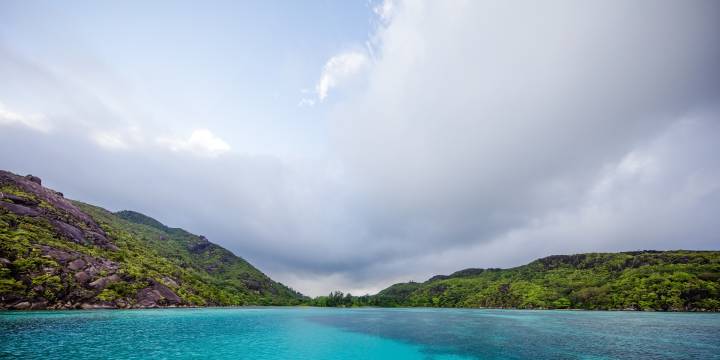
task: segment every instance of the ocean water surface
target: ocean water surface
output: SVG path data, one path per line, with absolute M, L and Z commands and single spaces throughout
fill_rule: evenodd
M 370 308 L 348 309 L 314 308 L 210 308 L 202 309 L 113 310 L 77 311 L 0 312 L 0 358 L 41 359 L 367 359 L 720 359 L 720 314 L 493 310 L 461 309 L 385 309 Z

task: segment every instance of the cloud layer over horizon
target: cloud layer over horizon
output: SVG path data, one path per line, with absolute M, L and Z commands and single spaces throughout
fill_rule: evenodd
M 0 169 L 39 175 L 45 183 L 70 197 L 116 210 L 131 209 L 202 235 L 247 259 L 269 275 L 311 296 L 337 289 L 355 293 L 374 292 L 398 281 L 417 280 L 470 267 L 508 267 L 552 254 L 647 249 L 720 249 L 720 153 L 720 46 L 715 42 L 720 30 L 720 3 L 696 0 L 686 2 L 669 1 L 515 2 L 493 1 L 388 1 L 372 6 L 376 14 L 367 40 L 340 48 L 315 66 L 317 77 L 309 98 L 287 102 L 289 114 L 312 111 L 312 119 L 302 118 L 310 132 L 271 131 L 270 143 L 292 151 L 263 151 L 259 139 L 265 118 L 238 131 L 232 120 L 214 121 L 195 116 L 198 105 L 142 96 L 126 89 L 155 86 L 136 82 L 98 65 L 69 64 L 46 63 L 0 40 L 0 124 Z M 174 118 L 163 117 L 162 107 L 172 108 Z

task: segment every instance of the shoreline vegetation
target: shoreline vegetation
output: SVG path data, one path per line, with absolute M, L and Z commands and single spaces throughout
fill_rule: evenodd
M 220 310 L 225 309 L 267 309 L 271 308 L 284 309 L 310 309 L 317 308 L 358 310 L 363 309 L 388 309 L 407 310 L 420 309 L 453 310 L 488 310 L 545 312 L 546 311 L 575 312 L 611 312 L 654 313 L 720 313 L 720 310 L 699 309 L 687 310 L 659 310 L 649 309 L 639 310 L 630 308 L 624 309 L 595 309 L 573 308 L 512 308 L 490 307 L 443 307 L 421 306 L 378 306 L 372 305 L 330 306 L 312 305 L 314 299 L 307 302 L 295 305 L 207 305 L 203 306 L 195 305 L 171 305 L 152 307 L 128 307 L 124 308 L 112 307 L 96 307 L 57 309 L 52 308 L 32 309 L 25 309 L 21 310 L 10 308 L 0 308 L 0 314 L 6 313 L 14 313 L 31 311 L 44 312 L 69 311 L 84 311 L 119 310 L 133 311 L 156 310 L 171 310 L 216 309 Z
M 62 309 L 48 308 L 28 309 L 0 308 L 0 314 L 31 311 L 47 312 L 64 311 L 83 311 L 116 310 L 140 311 L 147 310 L 168 310 L 175 309 L 179 310 L 186 309 L 190 310 L 195 309 L 266 309 L 270 308 L 285 309 L 295 308 L 300 309 L 324 308 L 331 309 L 391 309 L 404 310 L 422 309 L 477 310 L 527 311 L 537 311 L 541 312 L 550 311 L 573 312 L 631 312 L 635 313 L 639 312 L 644 313 L 720 313 L 720 310 L 699 309 L 687 310 L 659 310 L 649 309 L 639 310 L 630 308 L 624 309 L 595 309 L 573 308 L 512 308 L 490 307 L 444 307 L 422 306 L 379 306 L 371 305 L 331 306 L 312 305 L 313 299 L 307 302 L 295 305 L 207 305 L 203 306 L 197 305 L 170 305 L 151 307 L 128 307 L 124 308 L 112 307 L 84 307 Z
M 656 251 L 648 250 L 616 253 L 593 253 L 570 255 L 555 255 L 536 260 L 526 265 L 508 269 L 465 269 L 452 274 L 435 276 L 423 283 L 413 282 L 395 284 L 375 294 L 357 297 L 339 292 L 313 299 L 313 305 L 322 306 L 434 307 L 451 308 L 537 309 L 611 310 L 616 311 L 681 311 L 685 312 L 704 311 L 716 312 L 720 310 L 720 251 Z
M 96 206 L 65 199 L 62 193 L 43 187 L 40 179 L 32 175 L 21 176 L 0 170 L 0 310 L 105 309 L 265 306 L 472 308 L 483 309 L 648 311 L 720 311 L 720 251 L 641 251 L 548 256 L 511 269 L 465 269 L 449 275 L 437 275 L 424 282 L 397 283 L 374 295 L 352 296 L 338 291 L 312 299 L 270 278 L 242 258 L 200 236 L 178 228 L 171 228 L 148 216 L 132 211 L 111 212 Z

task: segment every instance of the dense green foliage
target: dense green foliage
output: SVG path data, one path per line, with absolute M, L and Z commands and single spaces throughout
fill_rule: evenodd
M 423 283 L 406 283 L 396 284 L 369 298 L 366 303 L 375 306 L 478 307 L 540 309 L 562 309 L 566 308 L 589 309 L 676 310 L 701 310 L 720 311 L 720 252 L 710 251 L 643 251 L 618 253 L 593 253 L 542 258 L 526 265 L 510 269 L 467 269 L 448 276 L 436 276 Z
M 199 305 L 211 304 L 216 305 L 288 305 L 299 304 L 304 298 L 301 294 L 280 283 L 273 281 L 246 261 L 223 248 L 210 242 L 202 236 L 198 236 L 178 228 L 170 228 L 151 218 L 137 212 L 127 211 L 112 213 L 100 208 L 78 202 L 74 202 L 78 207 L 94 218 L 116 242 L 122 253 L 128 256 L 132 250 L 138 261 L 150 256 L 160 261 L 141 261 L 135 271 L 155 271 L 155 277 L 165 274 L 176 274 L 179 279 L 191 284 L 187 289 L 180 288 L 179 295 Z M 127 256 L 122 259 L 132 258 Z
M 141 291 L 156 289 L 163 286 L 179 296 L 181 305 L 294 305 L 306 300 L 302 295 L 283 285 L 272 280 L 240 257 L 200 236 L 194 235 L 181 229 L 170 228 L 147 216 L 134 212 L 127 211 L 112 213 L 101 208 L 77 202 L 67 203 L 61 194 L 37 187 L 38 194 L 30 191 L 10 174 L 4 172 L 0 190 L 4 207 L 0 206 L 0 305 L 27 301 L 44 306 L 69 304 L 102 302 L 111 306 L 134 306 Z M 78 219 L 77 214 L 87 214 L 104 232 L 111 245 L 99 246 L 91 242 L 72 241 L 59 230 L 64 226 L 85 231 L 89 226 Z M 81 283 L 78 279 L 79 270 L 67 268 L 72 259 L 85 259 L 84 269 L 91 277 Z M 28 216 L 8 210 L 13 207 L 35 212 Z M 104 278 L 107 283 L 93 285 L 92 281 Z M 50 198 L 59 200 L 55 205 L 48 202 Z M 70 260 L 60 260 L 69 255 Z
M 308 305 L 322 307 L 353 307 L 370 306 L 375 305 L 371 302 L 372 298 L 370 295 L 357 296 L 353 296 L 349 293 L 345 294 L 339 291 L 335 291 L 326 296 L 319 296 L 307 302 Z

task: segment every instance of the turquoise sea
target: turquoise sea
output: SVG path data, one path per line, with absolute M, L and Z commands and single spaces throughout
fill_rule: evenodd
M 0 312 L 0 358 L 37 359 L 501 359 L 720 359 L 720 314 L 501 310 L 453 309 L 383 309 L 371 308 L 349 309 L 314 308 L 210 308 L 202 309 L 113 310 L 77 311 Z

